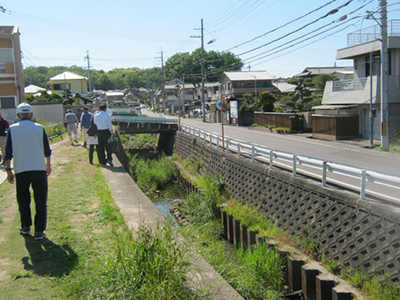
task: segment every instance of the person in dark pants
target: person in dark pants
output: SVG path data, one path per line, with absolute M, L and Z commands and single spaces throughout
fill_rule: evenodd
M 90 164 L 93 164 L 93 161 L 94 147 L 99 144 L 98 143 L 97 132 L 97 127 L 95 123 L 94 122 L 94 115 L 91 115 L 90 125 L 87 131 L 88 136 L 89 150 L 89 160 Z
M 16 192 L 20 215 L 21 222 L 20 233 L 26 235 L 30 233 L 30 228 L 32 225 L 32 219 L 30 206 L 31 198 L 29 187 L 32 186 L 36 210 L 35 220 L 34 221 L 35 229 L 34 240 L 40 240 L 46 237 L 45 231 L 47 224 L 47 199 L 48 187 L 47 178 L 51 172 L 51 162 L 50 164 L 51 151 L 45 130 L 42 125 L 32 122 L 33 113 L 32 108 L 28 103 L 21 103 L 17 108 L 17 115 L 20 121 L 10 126 L 6 140 L 6 164 L 7 178 L 10 183 L 16 182 Z M 11 167 L 11 159 L 13 159 L 15 176 Z
M 111 166 L 113 166 L 112 157 L 112 153 L 110 144 L 108 143 L 108 139 L 114 134 L 110 116 L 106 111 L 108 107 L 105 105 L 101 105 L 98 113 L 94 117 L 94 123 L 96 124 L 97 128 L 98 144 L 96 148 L 98 156 L 99 162 L 102 165 L 106 165 L 107 163 Z M 105 154 L 106 151 L 107 157 Z
M 6 132 L 9 127 L 9 124 L 7 120 L 3 117 L 1 113 L 0 114 L 0 144 L 1 154 L 3 159 L 1 163 L 3 166 L 5 163 L 5 146 Z

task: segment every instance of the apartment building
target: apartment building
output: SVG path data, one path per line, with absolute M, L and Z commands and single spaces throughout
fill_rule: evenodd
M 24 96 L 24 88 L 21 57 L 21 49 L 19 35 L 20 37 L 18 26 L 6 26 L 2 25 L 0 28 L 0 112 L 9 120 L 13 120 L 16 115 L 15 109 L 20 102 L 23 102 Z

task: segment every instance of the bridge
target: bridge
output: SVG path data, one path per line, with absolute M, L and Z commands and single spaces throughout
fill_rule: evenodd
M 118 114 L 111 117 L 113 125 L 118 126 L 118 130 L 119 134 L 159 134 L 157 143 L 157 147 L 168 155 L 172 155 L 174 140 L 175 135 L 178 129 L 178 124 L 177 120 L 164 118 L 146 117 L 127 115 Z

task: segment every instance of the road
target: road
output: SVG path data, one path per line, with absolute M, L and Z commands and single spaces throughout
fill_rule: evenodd
M 284 135 L 273 133 L 257 131 L 246 127 L 224 126 L 225 136 L 231 138 L 264 146 L 269 148 L 294 154 L 306 156 L 339 163 L 393 175 L 400 177 L 400 154 L 391 153 L 365 148 L 363 147 L 369 144 L 365 141 L 328 141 L 312 139 L 310 134 L 292 134 Z M 181 123 L 187 125 L 196 127 L 214 133 L 221 134 L 221 123 L 205 123 L 200 119 L 181 119 Z M 393 199 L 400 199 L 400 190 L 395 190 L 389 193 Z M 160 114 L 156 114 L 146 111 L 145 113 L 152 116 L 161 116 Z M 382 187 L 375 192 L 379 193 L 380 190 L 388 188 Z M 359 182 L 354 182 L 354 186 L 359 186 Z M 168 118 L 177 118 L 168 116 Z

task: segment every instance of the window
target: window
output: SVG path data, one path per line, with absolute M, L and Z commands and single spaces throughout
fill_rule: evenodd
M 15 97 L 13 96 L 8 96 L 6 97 L 0 97 L 0 107 L 3 109 L 12 108 L 16 108 L 15 99 Z
M 54 84 L 53 86 L 53 90 L 64 90 L 69 89 L 70 91 L 71 87 L 71 84 L 67 83 L 62 83 L 64 84 Z
M 0 48 L 0 73 L 6 73 L 6 63 L 14 62 L 13 61 L 12 49 L 6 48 Z

